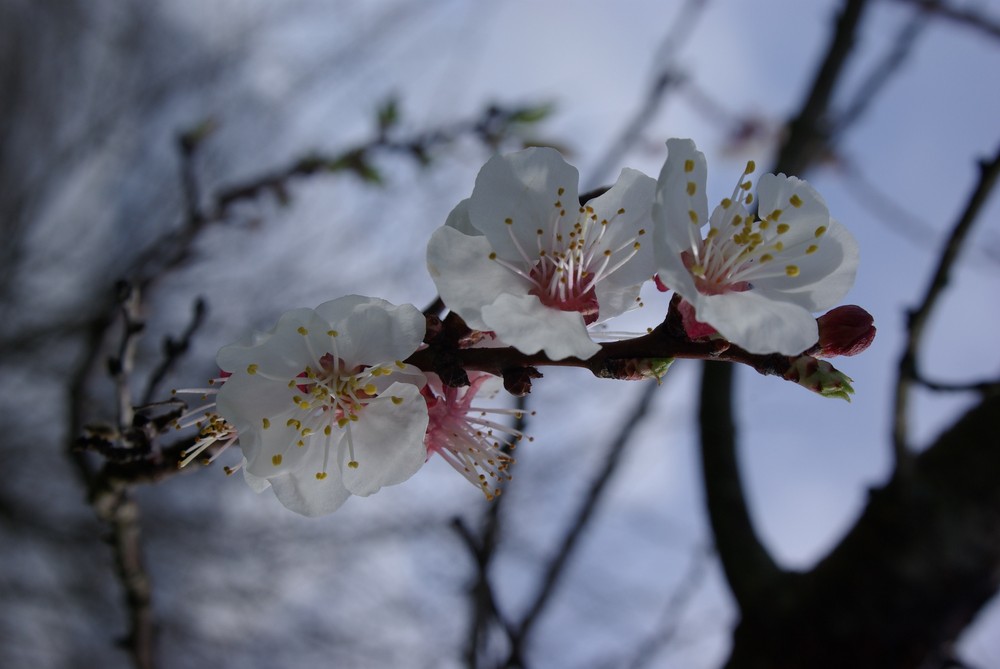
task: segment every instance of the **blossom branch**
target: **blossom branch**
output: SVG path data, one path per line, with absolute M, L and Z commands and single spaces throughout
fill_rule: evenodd
M 918 356 L 925 329 L 933 310 L 950 280 L 951 271 L 971 227 L 1000 177 L 1000 146 L 996 153 L 989 161 L 981 161 L 979 165 L 980 173 L 978 182 L 969 197 L 962 213 L 954 224 L 950 235 L 942 250 L 937 266 L 917 307 L 908 313 L 906 343 L 898 365 L 898 375 L 894 398 L 892 444 L 897 466 L 910 461 L 907 420 L 911 385 L 920 378 Z
M 168 335 L 163 339 L 163 358 L 151 375 L 143 395 L 142 404 L 147 405 L 153 402 L 160 385 L 165 378 L 188 350 L 195 334 L 202 325 L 207 314 L 207 304 L 205 300 L 199 297 L 193 305 L 191 319 L 179 338 L 175 339 Z

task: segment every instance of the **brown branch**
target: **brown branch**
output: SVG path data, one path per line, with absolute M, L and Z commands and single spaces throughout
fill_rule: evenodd
M 748 511 L 737 460 L 735 426 L 733 422 L 733 368 L 728 365 L 705 364 L 702 379 L 700 420 L 703 471 L 706 499 L 717 552 L 738 607 L 742 611 L 779 590 L 778 584 L 788 582 L 785 572 L 780 570 L 760 540 Z M 829 123 L 828 117 L 831 98 L 853 48 L 868 0 L 846 0 L 837 19 L 835 30 L 801 109 L 789 124 L 789 134 L 779 152 L 774 172 L 799 175 L 828 152 Z
M 903 465 L 909 461 L 909 453 L 907 419 L 911 386 L 919 378 L 918 353 L 923 339 L 924 331 L 934 308 L 949 282 L 952 268 L 971 227 L 1000 177 L 1000 147 L 991 160 L 979 162 L 980 173 L 978 182 L 970 195 L 962 213 L 955 223 L 940 256 L 937 266 L 918 306 L 908 313 L 906 343 L 898 365 L 898 375 L 894 397 L 892 444 L 897 466 Z
M 894 477 L 886 486 L 872 491 L 863 514 L 837 547 L 809 573 L 798 575 L 780 599 L 761 603 L 742 617 L 727 668 L 764 667 L 771 669 L 842 669 L 846 667 L 876 667 L 883 669 L 947 666 L 942 660 L 963 630 L 1000 586 L 1000 467 L 1000 396 L 991 396 L 964 414 L 925 451 L 915 456 L 909 477 Z

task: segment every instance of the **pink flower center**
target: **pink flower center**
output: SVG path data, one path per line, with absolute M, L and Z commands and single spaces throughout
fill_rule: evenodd
M 582 280 L 585 276 L 580 277 L 582 281 L 570 282 L 566 276 L 566 272 L 559 267 L 548 263 L 540 262 L 535 264 L 530 273 L 534 286 L 529 290 L 529 294 L 534 295 L 546 306 L 564 311 L 573 311 L 581 313 L 587 326 L 596 322 L 599 316 L 599 307 L 595 285 L 587 286 Z

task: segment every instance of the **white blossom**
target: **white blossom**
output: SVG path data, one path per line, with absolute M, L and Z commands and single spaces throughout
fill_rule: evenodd
M 751 352 L 796 355 L 816 344 L 819 333 L 813 314 L 836 305 L 852 287 L 858 263 L 858 246 L 852 235 L 830 216 L 825 202 L 809 184 L 793 176 L 765 174 L 758 183 L 756 205 L 760 217 L 751 214 L 755 200 L 749 175 L 755 170 L 751 161 L 730 197 L 721 200 L 709 217 L 705 188 L 707 172 L 705 157 L 690 139 L 671 139 L 667 143 L 669 153 L 658 180 L 653 212 L 655 261 L 659 280 L 684 298 L 694 309 L 698 321 L 712 326 L 726 339 Z
M 428 247 L 428 269 L 445 304 L 474 329 L 494 332 L 499 340 L 529 355 L 542 351 L 553 361 L 569 357 L 588 358 L 600 350 L 587 333 L 587 326 L 610 319 L 638 305 L 640 285 L 653 275 L 652 253 L 644 237 L 651 226 L 650 210 L 656 182 L 637 171 L 625 169 L 611 190 L 581 206 L 578 197 L 578 172 L 553 149 L 533 148 L 511 154 L 492 157 L 480 171 L 471 198 L 458 204 L 443 227 L 434 232 Z
M 350 495 L 367 495 L 410 478 L 426 459 L 423 441 L 428 421 L 427 406 L 419 391 L 426 381 L 418 369 L 402 362 L 420 346 L 425 330 L 425 317 L 411 305 L 395 306 L 380 299 L 348 295 L 311 309 L 298 309 L 283 314 L 272 331 L 249 342 L 229 345 L 220 350 L 217 364 L 230 374 L 217 395 L 217 412 L 237 430 L 244 457 L 244 474 L 249 484 L 259 491 L 271 486 L 282 504 L 301 514 L 313 516 L 335 511 Z

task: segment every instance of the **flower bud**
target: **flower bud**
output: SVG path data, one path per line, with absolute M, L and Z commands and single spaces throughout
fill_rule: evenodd
M 828 362 L 816 359 L 808 355 L 802 355 L 791 360 L 789 369 L 783 376 L 786 380 L 793 381 L 804 387 L 825 397 L 839 398 L 851 402 L 850 395 L 855 392 L 851 384 L 852 379 L 836 369 Z
M 855 305 L 845 305 L 833 309 L 817 319 L 819 334 L 818 344 L 808 352 L 817 357 L 853 356 L 867 349 L 875 338 L 876 330 L 873 324 L 873 317 L 864 309 Z

